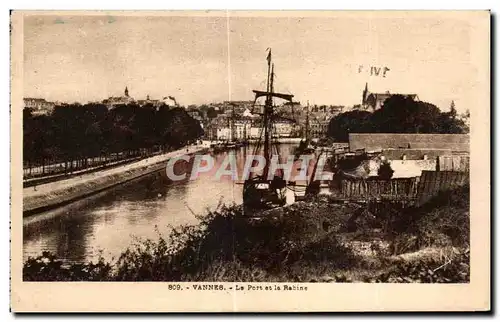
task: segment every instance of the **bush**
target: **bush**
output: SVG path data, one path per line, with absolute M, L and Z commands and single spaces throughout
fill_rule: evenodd
M 101 259 L 95 264 L 66 264 L 47 252 L 36 258 L 30 258 L 24 263 L 23 276 L 24 281 L 295 281 L 302 282 L 315 279 L 322 274 L 329 273 L 352 276 L 352 272 L 363 269 L 367 258 L 343 239 L 351 227 L 354 242 L 359 242 L 358 233 L 369 242 L 385 237 L 384 243 L 391 242 L 393 254 L 413 252 L 429 246 L 433 247 L 467 249 L 469 242 L 469 191 L 467 186 L 450 191 L 444 192 L 429 203 L 419 208 L 405 209 L 389 207 L 380 211 L 393 214 L 387 218 L 377 213 L 373 215 L 365 208 L 352 204 L 333 204 L 329 200 L 313 199 L 265 212 L 259 219 L 245 217 L 241 206 L 224 206 L 199 218 L 200 222 L 197 226 L 185 226 L 175 229 L 165 238 L 159 233 L 158 241 L 138 240 L 120 255 L 116 263 L 106 263 Z M 438 282 L 466 281 L 468 277 L 468 252 L 452 256 L 445 260 L 441 258 L 411 263 L 391 263 L 385 251 L 374 251 L 384 258 L 375 257 L 379 265 L 389 265 L 390 269 L 382 276 L 369 277 L 370 281 L 401 281 L 402 276 L 409 277 L 403 281 Z M 349 279 L 335 277 L 334 281 L 346 281 Z M 380 224 L 387 221 L 383 231 Z
M 67 268 L 63 267 L 63 263 L 47 253 L 43 255 L 49 261 L 31 258 L 25 263 L 24 272 L 25 280 L 106 280 L 129 281 L 180 281 L 213 279 L 212 274 L 223 275 L 225 279 L 253 279 L 257 274 L 272 279 L 279 275 L 283 278 L 292 272 L 288 268 L 298 263 L 302 266 L 315 266 L 319 261 L 328 262 L 331 267 L 345 267 L 356 263 L 356 257 L 338 242 L 333 231 L 318 231 L 319 220 L 310 212 L 305 212 L 299 208 L 290 208 L 286 216 L 270 216 L 259 220 L 244 218 L 241 207 L 233 206 L 220 209 L 200 218 L 200 224 L 195 226 L 184 226 L 176 229 L 166 238 L 160 235 L 158 241 L 146 240 L 137 240 L 131 247 L 124 251 L 114 265 L 106 263 L 79 265 L 71 265 Z M 239 267 L 236 271 L 230 273 L 224 267 L 225 263 L 230 267 Z M 80 275 L 71 273 L 82 270 Z
M 43 252 L 42 255 L 35 258 L 29 258 L 25 263 L 23 269 L 23 280 L 27 281 L 102 281 L 111 280 L 111 266 L 109 263 L 105 263 L 102 258 L 95 264 L 91 262 L 86 264 L 76 264 L 64 265 L 62 261 L 56 259 L 55 255 L 54 255 L 49 252 Z
M 455 189 L 441 192 L 429 202 L 418 208 L 410 208 L 397 215 L 390 224 L 389 234 L 391 235 L 394 254 L 399 254 L 410 251 L 415 251 L 424 247 L 435 246 L 439 247 L 450 246 L 465 248 L 469 246 L 470 223 L 469 194 L 469 186 L 463 186 Z

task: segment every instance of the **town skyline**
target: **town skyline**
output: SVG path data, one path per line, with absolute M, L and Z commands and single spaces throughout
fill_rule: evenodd
M 264 89 L 266 74 L 266 49 L 272 46 L 273 60 L 276 64 L 276 91 L 295 94 L 295 99 L 303 104 L 352 106 L 361 103 L 362 92 L 367 82 L 371 92 L 412 93 L 446 111 L 453 100 L 459 113 L 470 109 L 475 97 L 475 68 L 469 64 L 469 24 L 460 20 L 408 18 L 401 24 L 401 19 L 373 18 L 366 19 L 289 17 L 285 18 L 226 17 L 208 16 L 204 17 L 54 16 L 31 16 L 25 18 L 24 97 L 43 97 L 47 100 L 86 103 L 123 95 L 123 88 L 127 86 L 132 96 L 137 98 L 174 96 L 182 106 L 237 100 L 252 100 L 252 89 Z M 389 69 L 386 73 L 376 76 L 368 72 L 372 66 Z

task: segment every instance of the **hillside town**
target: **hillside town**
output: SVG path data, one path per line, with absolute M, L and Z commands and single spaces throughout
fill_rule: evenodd
M 380 164 L 389 162 L 394 172 L 392 177 L 419 177 L 422 171 L 468 171 L 469 143 L 468 134 L 463 134 L 468 128 L 468 114 L 458 115 L 453 100 L 449 111 L 443 114 L 461 127 L 438 130 L 441 134 L 411 134 L 412 130 L 406 129 L 399 130 L 394 133 L 372 133 L 363 127 L 366 117 L 383 111 L 384 103 L 392 98 L 419 104 L 418 94 L 382 93 L 370 92 L 367 82 L 361 93 L 360 103 L 353 106 L 329 105 L 311 105 L 298 102 L 286 102 L 276 106 L 280 118 L 273 122 L 273 138 L 286 142 L 297 142 L 309 139 L 319 149 L 325 152 L 334 164 L 333 168 L 339 170 L 339 160 L 344 160 L 365 158 L 365 166 L 359 166 L 350 174 L 360 178 L 377 177 Z M 199 134 L 192 133 L 190 140 L 201 140 L 214 147 L 219 147 L 218 152 L 231 147 L 230 143 L 256 142 L 262 136 L 262 114 L 257 112 L 263 107 L 254 101 L 228 101 L 198 105 L 180 106 L 174 97 L 167 95 L 160 99 L 155 98 L 135 99 L 126 86 L 122 96 L 113 96 L 102 100 L 85 104 L 75 103 L 50 102 L 42 98 L 24 98 L 24 108 L 30 117 L 50 117 L 56 108 L 62 110 L 78 107 L 88 110 L 87 106 L 92 107 L 99 106 L 107 109 L 110 114 L 124 108 L 132 108 L 131 112 L 152 109 L 158 112 L 172 110 L 181 111 L 199 127 Z M 82 162 L 74 161 L 67 165 L 67 160 L 45 161 L 31 159 L 30 147 L 25 158 L 25 179 L 30 179 L 63 173 L 78 171 L 105 165 L 110 162 L 125 161 L 137 157 L 135 153 L 131 156 L 117 150 L 114 156 L 100 157 L 98 150 Z M 340 124 L 355 114 L 352 125 Z M 163 151 L 164 147 L 155 146 L 152 151 Z M 145 148 L 144 144 L 138 141 L 137 148 Z M 140 152 L 143 158 L 151 154 Z M 177 124 L 179 131 L 184 125 Z M 359 112 L 362 116 L 363 120 L 359 119 Z M 337 131 L 344 131 L 339 136 Z
M 344 112 L 356 110 L 368 111 L 372 112 L 380 109 L 383 105 L 384 101 L 394 95 L 400 95 L 418 101 L 418 94 L 411 94 L 391 93 L 387 91 L 383 93 L 370 93 L 367 82 L 361 94 L 361 102 L 352 106 L 332 105 L 312 105 L 293 102 L 292 111 L 286 108 L 291 106 L 289 102 L 278 108 L 283 110 L 282 116 L 288 118 L 275 123 L 277 137 L 284 138 L 300 138 L 305 136 L 305 131 L 309 132 L 310 137 L 319 138 L 327 136 L 329 124 L 332 118 Z M 259 135 L 260 116 L 251 112 L 258 108 L 253 101 L 225 101 L 218 103 L 209 103 L 198 105 L 189 105 L 184 107 L 190 116 L 201 124 L 204 131 L 204 139 L 214 141 L 241 140 L 256 139 Z M 162 105 L 174 107 L 180 106 L 174 97 L 169 95 L 161 98 L 152 98 L 148 95 L 143 99 L 137 99 L 130 95 L 126 86 L 122 96 L 112 96 L 101 101 L 90 102 L 87 104 L 101 104 L 110 109 L 122 105 L 136 105 L 140 107 L 151 105 L 157 107 Z M 24 98 L 24 108 L 30 110 L 33 115 L 49 115 L 57 107 L 62 107 L 70 105 L 81 105 L 81 103 L 55 102 L 48 101 L 43 98 Z

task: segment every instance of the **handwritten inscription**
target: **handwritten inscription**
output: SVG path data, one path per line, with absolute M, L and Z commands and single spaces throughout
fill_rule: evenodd
M 385 78 L 387 74 L 390 70 L 389 68 L 385 66 L 383 67 L 373 66 L 369 66 L 365 67 L 364 65 L 359 65 L 358 68 L 358 73 L 366 73 L 370 75 L 371 76 L 380 76 Z

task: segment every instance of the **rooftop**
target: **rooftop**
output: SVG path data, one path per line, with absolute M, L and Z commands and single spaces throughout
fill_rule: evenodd
M 374 151 L 388 149 L 426 149 L 459 151 L 464 152 L 469 152 L 469 134 L 426 134 L 404 133 L 349 133 L 349 147 L 352 152 L 361 149 L 365 149 L 365 151 Z

